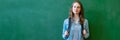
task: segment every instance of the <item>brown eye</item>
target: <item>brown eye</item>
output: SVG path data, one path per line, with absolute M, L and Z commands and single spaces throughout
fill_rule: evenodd
M 79 8 L 80 8 L 80 6 L 76 7 Z

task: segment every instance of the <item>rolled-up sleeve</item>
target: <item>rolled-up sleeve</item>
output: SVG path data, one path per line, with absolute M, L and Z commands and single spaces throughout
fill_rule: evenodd
M 88 38 L 90 34 L 89 31 L 89 26 L 87 18 L 86 20 L 85 18 L 84 27 L 86 31 L 86 32 L 85 38 Z
M 66 30 L 68 29 L 68 19 L 65 19 L 63 23 L 63 30 L 62 35 L 63 39 L 66 39 L 65 35 L 64 35 Z

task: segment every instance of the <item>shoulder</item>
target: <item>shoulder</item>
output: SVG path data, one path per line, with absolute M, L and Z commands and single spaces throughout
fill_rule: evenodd
M 88 23 L 88 20 L 86 19 L 84 19 L 84 23 Z
M 88 20 L 86 19 L 83 21 L 88 22 Z
M 64 21 L 64 24 L 68 24 L 69 20 L 67 17 Z

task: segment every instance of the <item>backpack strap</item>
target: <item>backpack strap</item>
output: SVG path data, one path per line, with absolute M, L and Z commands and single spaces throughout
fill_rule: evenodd
M 81 31 L 83 39 L 84 40 L 85 40 L 85 38 L 83 34 L 84 27 L 84 23 L 82 24 L 81 25 L 82 28 Z
M 68 30 L 68 33 L 70 33 L 71 25 L 71 18 L 69 18 L 69 23 L 68 28 L 67 32 Z
M 66 35 L 66 38 L 68 38 L 70 34 L 71 26 L 71 18 L 69 18 L 68 25 L 68 29 L 67 30 L 69 35 Z

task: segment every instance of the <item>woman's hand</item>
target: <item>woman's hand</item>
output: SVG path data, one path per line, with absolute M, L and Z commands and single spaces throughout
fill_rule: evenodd
M 83 33 L 84 38 L 86 34 L 86 30 L 84 28 Z
M 68 31 L 65 31 L 65 36 L 68 36 L 69 35 Z

